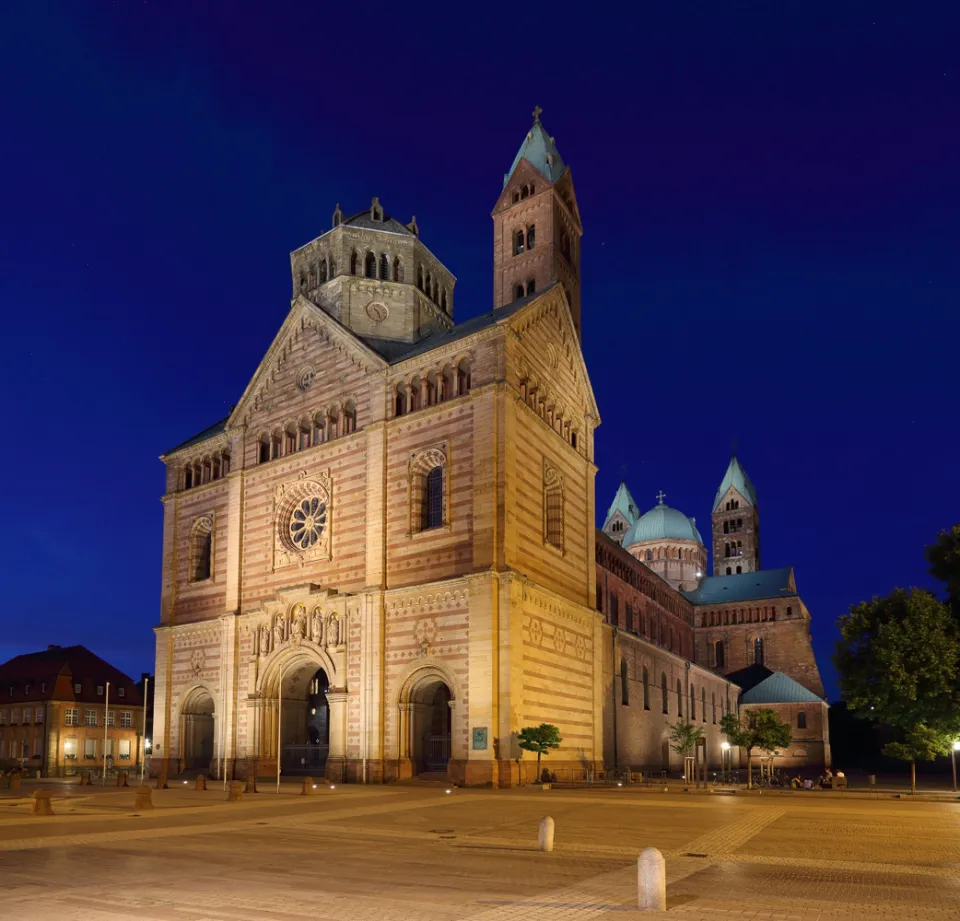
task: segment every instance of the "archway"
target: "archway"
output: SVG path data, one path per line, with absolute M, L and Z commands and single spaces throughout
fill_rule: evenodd
M 209 771 L 214 757 L 215 745 L 215 705 L 211 694 L 203 688 L 196 688 L 185 697 L 181 709 L 181 769 Z
M 330 745 L 330 710 L 327 697 L 330 687 L 329 678 L 324 668 L 315 662 L 301 660 L 284 669 L 281 676 L 281 721 L 280 736 L 282 773 L 324 776 Z
M 407 699 L 409 714 L 407 737 L 407 747 L 411 773 L 415 775 L 441 774 L 447 777 L 450 760 L 453 718 L 453 692 L 441 675 L 431 671 L 423 676 L 410 687 Z

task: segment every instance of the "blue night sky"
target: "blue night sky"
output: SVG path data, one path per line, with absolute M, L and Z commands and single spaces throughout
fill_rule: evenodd
M 597 442 L 597 513 L 603 515 L 625 467 L 628 484 L 645 510 L 659 490 L 705 530 L 733 437 L 760 496 L 764 565 L 794 565 L 831 695 L 834 620 L 848 605 L 900 585 L 926 584 L 923 546 L 959 519 L 957 365 L 960 227 L 958 16 L 947 3 L 717 4 L 550 5 L 275 2 L 7 2 L 0 13 L 0 310 L 3 320 L 0 408 L 6 431 L 0 462 L 5 623 L 0 656 L 79 641 L 134 675 L 153 668 L 153 627 L 159 619 L 162 468 L 157 455 L 221 417 L 238 398 L 290 307 L 289 252 L 327 229 L 336 201 L 349 213 L 379 195 L 389 214 L 418 221 L 424 241 L 458 277 L 456 318 L 464 320 L 491 307 L 491 209 L 537 103 L 576 182 L 583 222 L 584 350 L 603 419 Z

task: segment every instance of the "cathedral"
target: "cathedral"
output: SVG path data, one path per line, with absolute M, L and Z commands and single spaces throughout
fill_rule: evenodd
M 711 525 L 713 574 L 697 522 L 658 499 L 645 513 L 623 483 L 597 529 L 594 448 L 600 418 L 581 348 L 581 221 L 573 178 L 536 111 L 493 206 L 493 305 L 489 313 L 454 323 L 455 278 L 422 239 L 419 225 L 392 217 L 377 198 L 357 214 L 334 209 L 328 228 L 291 254 L 292 298 L 288 314 L 229 416 L 167 452 L 160 623 L 157 628 L 153 769 L 163 777 L 188 769 L 229 777 L 307 774 L 337 781 L 377 783 L 429 775 L 468 785 L 508 786 L 534 777 L 536 760 L 516 744 L 519 729 L 544 722 L 558 725 L 563 743 L 545 760 L 561 777 L 610 770 L 676 771 L 683 759 L 669 748 L 669 726 L 681 720 L 703 728 L 709 766 L 725 763 L 719 724 L 722 714 L 755 707 L 773 708 L 793 725 L 794 743 L 777 757 L 786 766 L 830 764 L 827 707 L 810 641 L 810 616 L 798 594 L 792 569 L 761 569 L 758 494 L 736 456 L 731 460 L 714 499 Z

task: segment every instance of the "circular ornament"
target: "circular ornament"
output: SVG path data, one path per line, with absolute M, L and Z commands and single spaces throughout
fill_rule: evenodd
M 315 378 L 315 371 L 313 367 L 308 365 L 302 368 L 299 373 L 297 379 L 297 384 L 300 390 L 305 391 L 311 386 Z
M 304 551 L 309 549 L 318 543 L 326 525 L 327 513 L 326 503 L 315 497 L 303 500 L 294 508 L 289 521 L 289 534 L 295 548 Z
M 388 318 L 389 310 L 385 304 L 378 302 L 371 302 L 365 308 L 368 316 L 375 322 L 382 322 Z

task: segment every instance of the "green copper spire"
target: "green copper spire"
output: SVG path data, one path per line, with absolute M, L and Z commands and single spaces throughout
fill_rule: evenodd
M 547 134 L 540 121 L 541 108 L 537 106 L 534 110 L 534 123 L 519 150 L 509 171 L 505 174 L 504 185 L 505 188 L 522 159 L 526 160 L 551 183 L 555 183 L 565 171 L 566 167 L 555 146 L 554 139 Z
M 616 512 L 620 512 L 626 520 L 628 528 L 632 526 L 640 516 L 640 511 L 626 484 L 622 481 L 608 510 L 603 527 L 605 529 Z
M 755 488 L 735 455 L 733 455 L 716 495 L 713 511 L 717 511 L 721 504 L 723 497 L 731 486 L 738 491 L 743 498 L 754 508 L 758 506 Z

